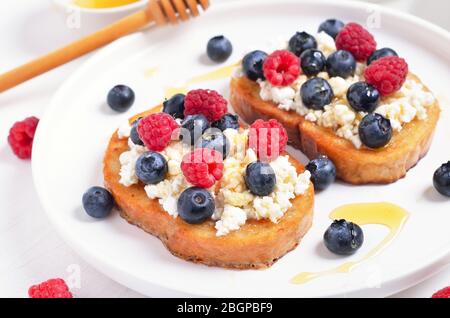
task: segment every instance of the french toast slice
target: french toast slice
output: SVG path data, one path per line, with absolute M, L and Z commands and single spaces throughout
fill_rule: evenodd
M 274 223 L 269 220 L 248 220 L 239 230 L 231 232 L 224 236 L 217 237 L 214 222 L 210 220 L 201 224 L 193 225 L 186 223 L 178 217 L 174 218 L 162 209 L 157 199 L 149 199 L 144 190 L 144 184 L 138 184 L 126 187 L 119 183 L 120 164 L 119 159 L 120 154 L 128 150 L 127 139 L 119 139 L 116 131 L 111 138 L 104 157 L 104 166 L 103 170 L 105 185 L 111 192 L 120 210 L 120 215 L 130 223 L 159 238 L 166 247 L 172 254 L 185 260 L 212 266 L 240 269 L 252 269 L 267 268 L 284 255 L 295 248 L 311 226 L 313 214 L 314 192 L 312 183 L 304 195 L 298 196 L 292 200 L 292 206 L 278 222 Z M 303 172 L 305 168 L 294 159 L 290 158 L 298 173 Z M 134 116 L 130 121 L 161 109 L 157 107 L 148 112 Z
M 259 95 L 259 85 L 245 77 L 231 79 L 231 91 L 230 101 L 235 111 L 243 120 L 249 124 L 260 118 L 265 119 L 274 118 L 284 125 L 289 135 L 289 142 L 295 147 L 299 149 L 310 159 L 316 158 L 320 154 L 328 156 L 336 165 L 338 178 L 352 184 L 384 184 L 393 182 L 405 176 L 408 170 L 416 164 L 427 152 L 430 146 L 435 128 L 440 114 L 440 109 L 437 101 L 427 108 L 428 118 L 424 120 L 415 119 L 409 123 L 405 124 L 400 132 L 395 132 L 389 144 L 381 149 L 355 148 L 351 142 L 338 136 L 329 128 L 325 128 L 307 120 L 302 116 L 293 111 L 280 110 L 274 103 L 263 101 Z M 410 73 L 408 76 L 415 81 L 420 82 L 418 77 Z M 429 90 L 424 84 L 425 90 Z

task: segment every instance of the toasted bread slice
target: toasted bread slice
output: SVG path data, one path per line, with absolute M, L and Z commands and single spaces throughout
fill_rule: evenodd
M 326 155 L 336 164 L 338 177 L 343 181 L 354 184 L 361 184 L 376 183 L 381 184 L 393 182 L 405 176 L 406 172 L 418 162 L 427 152 L 431 143 L 435 127 L 439 118 L 440 109 L 437 101 L 427 109 L 428 117 L 425 121 L 416 119 L 409 123 L 405 124 L 400 132 L 395 132 L 390 142 L 387 146 L 380 149 L 355 148 L 351 142 L 338 136 L 329 128 L 325 128 L 306 120 L 300 115 L 293 111 L 285 111 L 278 108 L 274 103 L 263 101 L 259 95 L 259 85 L 244 77 L 231 79 L 231 95 L 230 100 L 234 109 L 243 120 L 250 124 L 258 118 L 266 119 L 274 118 L 283 124 L 288 133 L 290 143 L 295 147 L 301 150 L 311 160 L 321 154 Z M 408 75 L 416 81 L 420 82 L 419 78 L 412 74 Z
M 138 226 L 147 232 L 159 238 L 169 251 L 174 255 L 186 260 L 207 265 L 238 269 L 265 268 L 270 266 L 282 256 L 297 246 L 312 224 L 314 195 L 312 186 L 310 186 L 306 193 L 293 199 L 292 206 L 278 222 L 274 223 L 269 220 L 249 220 L 238 230 L 217 238 L 213 220 L 197 225 L 192 225 L 185 222 L 178 217 L 174 218 L 164 211 L 157 200 L 149 199 L 145 193 L 143 184 L 137 184 L 130 187 L 126 187 L 119 183 L 120 164 L 119 159 L 120 154 L 128 150 L 127 139 L 119 139 L 117 133 L 113 133 L 104 157 L 104 178 L 106 187 L 110 190 L 120 210 L 121 216 L 130 223 Z M 302 165 L 291 158 L 292 163 L 299 173 L 305 171 Z M 148 113 L 144 113 L 134 117 L 132 120 Z M 154 111 L 159 111 L 159 107 Z

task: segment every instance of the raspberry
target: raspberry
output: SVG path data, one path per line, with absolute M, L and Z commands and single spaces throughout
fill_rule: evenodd
M 450 298 L 450 286 L 435 292 L 432 296 L 432 298 Z
M 400 89 L 405 81 L 408 73 L 408 65 L 404 59 L 393 56 L 388 57 L 384 57 L 377 60 L 370 64 L 365 70 L 364 75 L 366 82 L 376 87 L 382 96 L 388 95 Z
M 294 82 L 301 73 L 300 64 L 300 59 L 294 54 L 286 50 L 277 50 L 267 57 L 263 65 L 264 76 L 272 85 L 277 86 L 285 86 L 289 85 Z
M 187 181 L 195 186 L 203 188 L 209 188 L 213 186 L 216 181 L 222 178 L 223 172 L 223 155 L 219 152 L 215 150 L 207 148 L 198 148 L 187 154 L 182 158 L 181 169 Z
M 33 141 L 35 133 L 39 120 L 39 119 L 33 116 L 25 119 L 21 121 L 16 122 L 11 128 L 9 132 L 8 138 L 8 142 L 12 149 L 15 155 L 21 159 L 27 159 L 31 158 L 32 149 Z
M 29 297 L 32 298 L 73 298 L 73 297 L 67 285 L 63 279 L 57 278 L 55 279 L 51 279 L 37 285 L 31 286 L 28 291 Z
M 374 38 L 365 28 L 360 25 L 356 23 L 348 23 L 338 34 L 335 41 L 336 43 L 336 48 L 339 50 L 345 50 L 351 52 L 355 59 L 359 61 L 365 61 L 376 49 L 377 44 Z
M 211 90 L 198 89 L 190 91 L 186 96 L 184 103 L 184 116 L 191 115 L 202 114 L 211 122 L 221 119 L 223 115 L 227 112 L 227 102 L 217 91 Z
M 179 126 L 172 116 L 166 113 L 154 113 L 140 120 L 138 124 L 138 133 L 140 138 L 148 149 L 154 151 L 160 151 L 164 150 L 171 140 L 176 139 L 175 134 L 178 130 Z
M 249 147 L 253 149 L 257 154 L 259 159 L 263 161 L 274 160 L 284 151 L 287 144 L 288 138 L 285 128 L 275 119 L 271 119 L 268 121 L 263 121 L 262 119 L 258 119 L 250 126 L 249 139 Z

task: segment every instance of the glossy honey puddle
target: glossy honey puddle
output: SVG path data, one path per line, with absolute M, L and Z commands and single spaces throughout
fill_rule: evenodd
M 330 214 L 330 219 L 345 219 L 360 225 L 377 224 L 386 226 L 390 231 L 388 235 L 374 248 L 358 261 L 350 261 L 331 269 L 317 272 L 302 272 L 297 275 L 290 281 L 295 284 L 303 284 L 317 278 L 329 275 L 350 272 L 362 263 L 377 255 L 389 245 L 396 237 L 400 232 L 409 216 L 408 212 L 396 205 L 389 203 L 361 203 L 345 205 L 337 208 Z
M 117 7 L 130 4 L 139 1 L 137 0 L 73 0 L 73 3 L 78 6 L 82 8 L 100 9 Z
M 181 86 L 167 87 L 165 90 L 165 98 L 169 98 L 178 93 L 186 94 L 189 90 L 188 85 L 196 84 L 204 82 L 217 80 L 231 77 L 234 70 L 240 62 L 236 63 L 222 67 L 208 73 L 192 77 Z

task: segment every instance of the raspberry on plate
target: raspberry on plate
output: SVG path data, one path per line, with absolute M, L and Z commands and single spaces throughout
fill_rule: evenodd
M 209 188 L 213 186 L 215 182 L 222 178 L 223 172 L 223 155 L 219 152 L 215 150 L 206 148 L 198 148 L 187 154 L 182 158 L 181 169 L 187 181 L 195 186 L 202 188 Z
M 274 160 L 284 151 L 287 144 L 288 138 L 286 130 L 277 120 L 273 119 L 266 121 L 258 119 L 250 126 L 249 137 L 249 147 L 253 149 L 257 154 L 258 158 L 262 161 Z
M 15 155 L 21 159 L 27 159 L 31 158 L 32 148 L 35 133 L 39 120 L 39 119 L 33 116 L 27 118 L 22 121 L 16 122 L 10 129 L 8 137 L 8 142 L 12 149 Z
M 383 57 L 371 63 L 365 70 L 364 75 L 366 82 L 376 87 L 382 96 L 387 96 L 399 90 L 405 82 L 408 72 L 408 65 L 404 59 L 396 56 L 389 56 L 387 57 Z
M 376 49 L 377 44 L 373 36 L 363 27 L 359 24 L 355 23 L 348 23 L 338 34 L 336 38 L 336 48 L 339 50 L 345 50 L 351 52 L 354 57 L 359 61 L 366 61 L 370 56 Z
M 228 102 L 217 92 L 213 90 L 203 89 L 191 90 L 186 96 L 184 104 L 184 116 L 202 114 L 211 122 L 221 119 L 223 115 L 227 112 L 227 106 Z
M 39 284 L 31 286 L 28 291 L 29 298 L 74 298 L 64 280 L 60 278 L 54 278 L 56 279 L 51 279 Z
M 300 59 L 294 54 L 286 50 L 277 50 L 267 57 L 264 63 L 263 67 L 264 75 L 271 84 L 275 86 L 287 86 L 293 83 L 301 73 L 300 64 Z
M 160 151 L 164 150 L 171 140 L 175 139 L 177 137 L 175 135 L 178 131 L 179 126 L 173 117 L 166 113 L 154 113 L 141 119 L 138 124 L 138 133 L 140 138 L 145 145 L 149 150 L 156 151 Z
M 450 298 L 450 286 L 435 292 L 432 296 L 432 298 Z

